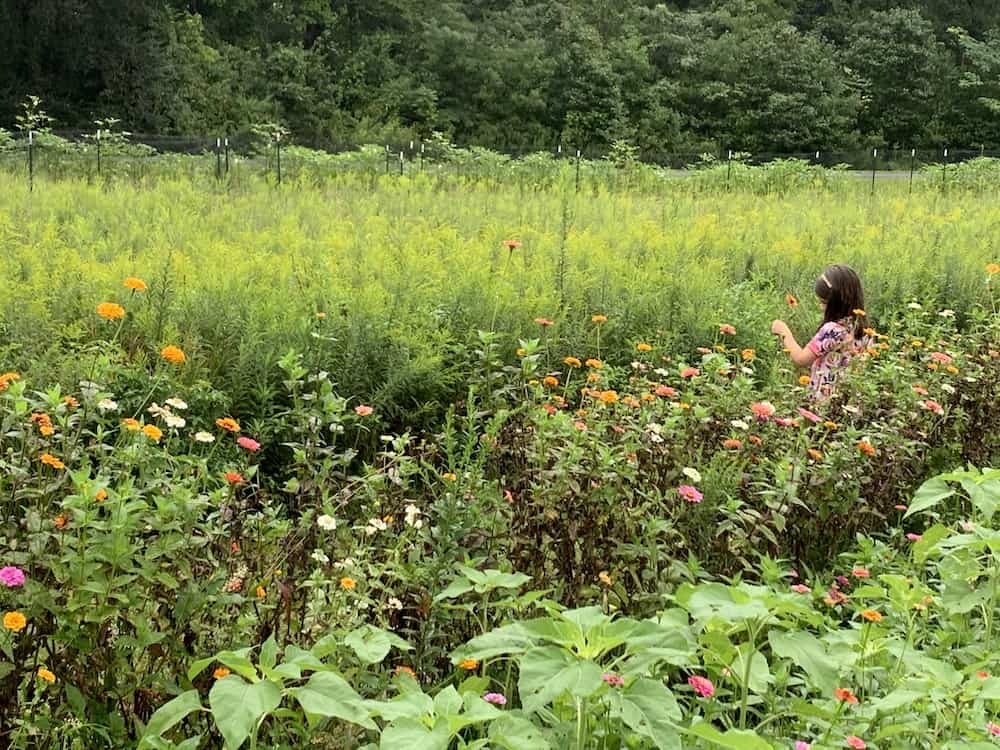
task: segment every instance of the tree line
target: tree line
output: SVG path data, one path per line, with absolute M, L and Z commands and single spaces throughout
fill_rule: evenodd
M 133 131 L 166 134 L 233 133 L 264 123 L 281 125 L 301 144 L 320 147 L 362 142 L 397 142 L 441 132 L 457 144 L 473 144 L 516 153 L 555 147 L 597 149 L 624 140 L 645 153 L 721 150 L 797 152 L 874 146 L 1000 148 L 1000 3 L 961 0 L 599 0 L 0 0 L 0 126 L 14 127 L 19 104 L 29 95 L 41 96 L 57 127 L 84 128 L 111 116 Z

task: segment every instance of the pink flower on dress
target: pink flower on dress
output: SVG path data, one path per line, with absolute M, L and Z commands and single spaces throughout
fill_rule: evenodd
M 690 503 L 700 503 L 703 499 L 703 494 L 694 487 L 689 485 L 680 485 L 677 490 L 681 497 L 688 501 Z
M 25 581 L 25 576 L 22 570 L 13 566 L 7 566 L 0 569 L 0 582 L 10 588 L 19 587 L 23 585 Z
M 236 440 L 239 446 L 250 452 L 255 452 L 259 450 L 262 444 L 251 438 L 245 436 L 241 436 Z
M 715 689 L 713 683 L 709 680 L 700 676 L 695 675 L 688 678 L 688 683 L 699 696 L 706 698 L 713 697 Z

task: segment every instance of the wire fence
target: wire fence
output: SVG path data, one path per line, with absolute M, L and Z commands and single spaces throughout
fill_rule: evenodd
M 231 181 L 254 175 L 277 184 L 306 175 L 319 176 L 348 170 L 397 175 L 430 170 L 466 175 L 497 175 L 510 165 L 575 168 L 579 187 L 581 166 L 592 173 L 596 165 L 619 168 L 624 164 L 641 164 L 656 168 L 668 176 L 678 176 L 713 167 L 727 171 L 727 183 L 733 169 L 786 163 L 840 170 L 858 177 L 871 176 L 872 187 L 878 179 L 909 179 L 911 187 L 915 176 L 931 169 L 939 171 L 947 188 L 948 168 L 981 159 L 997 160 L 997 178 L 1000 182 L 1000 151 L 977 149 L 897 149 L 881 148 L 778 153 L 746 153 L 728 149 L 720 153 L 619 151 L 595 149 L 568 149 L 559 144 L 546 152 L 501 152 L 475 147 L 458 147 L 440 140 L 391 143 L 378 146 L 349 143 L 326 144 L 324 148 L 308 148 L 291 143 L 279 133 L 243 133 L 226 136 L 189 137 L 97 131 L 50 131 L 15 134 L 0 142 L 0 170 L 22 173 L 32 189 L 37 177 L 129 178 L 138 181 L 161 174 L 180 174 Z

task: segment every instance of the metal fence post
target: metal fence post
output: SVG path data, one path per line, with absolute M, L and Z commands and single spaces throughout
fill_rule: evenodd
M 216 161 L 216 177 L 217 181 L 221 181 L 222 175 L 222 170 L 221 139 L 217 137 L 215 149 Z
M 33 131 L 29 130 L 28 135 L 28 161 L 29 183 L 29 192 L 33 192 L 34 162 L 33 153 L 34 155 L 33 140 Z
M 943 152 L 943 159 L 942 182 L 942 190 L 945 194 L 947 191 L 947 177 L 948 155 L 948 150 L 946 147 Z
M 230 168 L 229 149 L 229 140 L 227 136 L 224 140 L 225 158 L 225 174 L 228 176 Z
M 281 185 L 282 181 L 281 160 L 281 135 L 280 132 L 276 134 L 276 157 L 277 179 L 277 184 Z
M 915 167 L 915 148 L 911 148 L 910 172 L 909 177 L 909 193 L 912 194 L 913 187 L 913 183 Z
M 96 142 L 97 166 L 97 173 L 100 178 L 102 173 L 102 169 L 101 136 L 101 130 L 99 127 L 97 131 Z
M 871 194 L 874 195 L 875 189 L 877 167 L 878 149 L 874 147 L 873 152 L 872 171 Z

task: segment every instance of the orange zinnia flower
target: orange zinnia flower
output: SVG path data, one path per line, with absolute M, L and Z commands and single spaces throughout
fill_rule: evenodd
M 652 346 L 646 343 L 637 343 L 636 346 L 637 351 L 642 352 L 648 352 L 652 350 Z
M 1000 274 L 1000 264 L 996 263 L 990 263 L 986 265 L 986 272 L 991 275 L 995 275 Z
M 68 523 L 68 518 L 64 514 L 60 514 L 54 518 L 52 522 L 54 527 L 58 529 L 62 529 L 66 527 Z
M 4 613 L 3 620 L 3 626 L 8 630 L 14 632 L 18 632 L 26 627 L 27 621 L 24 615 L 17 611 Z
M 239 433 L 241 429 L 239 423 L 233 419 L 228 417 L 216 419 L 215 425 L 227 431 L 234 433 Z
M 404 674 L 408 675 L 416 681 L 416 673 L 411 667 L 407 666 L 397 666 L 394 670 L 394 674 L 397 676 Z
M 597 369 L 601 369 L 603 367 L 603 363 L 600 359 L 590 358 L 585 361 L 585 365 L 589 368 Z
M 156 425 L 148 424 L 142 427 L 142 431 L 145 436 L 154 442 L 159 442 L 162 436 L 162 431 Z
M 348 590 L 352 590 L 356 588 L 356 581 L 349 577 L 344 577 L 340 579 L 340 585 L 342 589 Z
M 594 314 L 591 319 L 593 323 L 598 323 L 598 324 L 602 323 L 607 322 L 608 318 L 602 314 Z
M 79 404 L 78 400 L 71 396 L 68 395 L 63 398 L 63 403 L 67 405 L 68 407 L 73 408 L 78 408 Z
M 724 448 L 733 450 L 741 448 L 742 442 L 738 439 L 730 438 L 723 441 L 723 446 Z
M 568 356 L 563 359 L 564 363 L 572 367 L 577 368 L 581 367 L 581 362 L 577 357 Z
M 0 375 L 0 391 L 6 390 L 11 382 L 15 381 L 20 379 L 20 375 L 15 372 L 6 372 L 1 374 Z
M 130 431 L 138 431 L 141 426 L 138 420 L 134 418 L 126 418 L 122 420 L 122 425 L 126 427 Z
M 859 450 L 866 455 L 870 457 L 875 456 L 877 452 L 875 447 L 870 443 L 866 440 L 861 440 L 856 444 Z
M 811 449 L 807 449 L 807 454 L 812 458 L 817 461 L 823 460 L 823 454 L 818 450 L 810 448 Z
M 181 349 L 173 345 L 168 345 L 161 350 L 160 355 L 163 359 L 173 364 L 183 364 L 186 360 L 186 355 Z
M 864 610 L 859 614 L 866 620 L 870 622 L 882 622 L 883 616 L 878 611 L 872 610 Z
M 464 670 L 471 671 L 477 669 L 480 663 L 477 660 L 469 658 L 470 659 L 463 659 L 458 665 L 459 668 Z
M 142 279 L 136 277 L 128 277 L 123 280 L 123 286 L 134 291 L 144 291 L 148 288 L 146 284 Z
M 223 679 L 231 673 L 229 669 L 225 667 L 220 667 L 213 671 L 213 677 L 217 680 Z
M 849 703 L 850 704 L 857 704 L 858 700 L 851 690 L 844 688 L 836 688 L 834 692 L 837 700 Z
M 546 376 L 543 380 L 543 384 L 548 387 L 556 387 L 560 384 L 557 378 L 553 376 Z
M 96 311 L 99 316 L 106 320 L 115 320 L 123 318 L 125 315 L 125 310 L 122 306 L 115 303 L 105 302 L 97 306 Z
M 56 470 L 60 470 L 65 468 L 65 464 L 61 460 L 49 453 L 43 453 L 40 457 L 40 461 Z
M 103 488 L 98 490 L 95 496 L 95 500 L 99 502 L 103 502 L 107 497 L 107 491 Z
M 786 294 L 786 303 L 791 307 L 797 307 L 799 303 L 797 299 L 794 295 L 790 294 Z
M 741 356 L 744 361 L 752 361 L 755 357 L 755 353 L 754 349 L 747 348 L 749 349 L 745 349 L 741 352 Z

